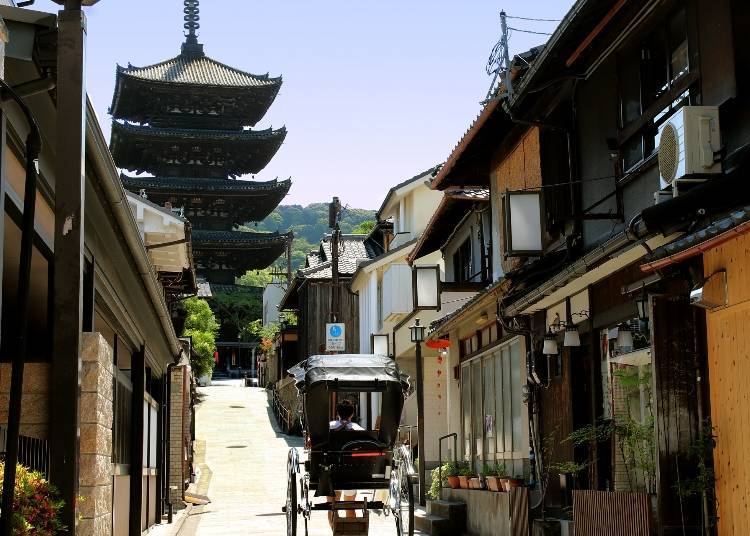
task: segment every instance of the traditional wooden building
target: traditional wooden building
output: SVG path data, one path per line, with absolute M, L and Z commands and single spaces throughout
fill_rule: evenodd
M 234 229 L 238 225 L 264 219 L 286 195 L 291 185 L 289 180 L 260 182 L 237 179 L 242 176 L 261 172 L 280 147 L 286 135 L 286 128 L 251 130 L 265 115 L 281 87 L 281 78 L 250 74 L 207 57 L 197 37 L 199 2 L 185 1 L 186 39 L 178 56 L 153 65 L 117 67 L 115 90 L 110 111 L 113 116 L 111 150 L 117 166 L 137 175 L 146 173 L 150 176 L 122 175 L 122 182 L 126 189 L 144 195 L 154 202 L 181 208 L 194 229 L 192 236 L 197 275 L 213 283 L 230 285 L 248 270 L 265 268 L 284 252 L 291 237 L 287 234 L 242 232 Z

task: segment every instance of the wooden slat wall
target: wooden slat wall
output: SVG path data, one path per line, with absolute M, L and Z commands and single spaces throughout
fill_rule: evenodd
M 718 535 L 750 534 L 750 507 L 748 503 L 748 490 L 750 486 L 750 390 L 746 384 L 750 375 L 750 237 L 744 235 L 704 254 L 704 273 L 709 275 L 720 269 L 727 269 L 729 307 L 707 313 L 709 374 L 712 423 L 717 437 L 714 461 L 718 515 Z
M 330 307 L 332 286 L 330 282 L 320 283 L 309 282 L 305 287 L 304 293 L 301 297 L 302 318 L 300 318 L 300 344 L 301 359 L 324 352 L 325 344 L 325 326 L 330 318 Z M 346 353 L 359 353 L 359 327 L 358 296 L 348 291 L 348 281 L 340 283 L 339 293 L 341 301 L 341 321 L 346 324 L 345 342 L 346 346 Z
M 573 501 L 575 532 L 576 536 L 651 536 L 651 500 L 649 495 L 645 493 L 608 492 L 600 491 L 582 490 L 573 492 Z
M 684 528 L 693 529 L 701 525 L 701 506 L 697 497 L 679 497 L 675 490 L 675 485 L 695 477 L 696 464 L 688 455 L 689 448 L 696 442 L 700 425 L 698 421 L 698 401 L 696 361 L 699 357 L 695 339 L 697 331 L 703 329 L 695 321 L 695 310 L 686 300 L 687 292 L 681 293 L 672 292 L 668 295 L 653 297 L 652 334 L 652 363 L 654 394 L 654 413 L 656 424 L 656 482 L 660 524 L 665 534 L 680 534 Z
M 511 489 L 510 494 L 510 499 L 511 517 L 510 521 L 511 527 L 511 536 L 529 536 L 529 497 L 528 488 L 521 487 Z

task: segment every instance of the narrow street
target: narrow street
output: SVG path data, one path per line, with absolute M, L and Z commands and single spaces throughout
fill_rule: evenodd
M 260 534 L 286 535 L 286 522 L 281 510 L 286 494 L 286 460 L 289 447 L 302 447 L 302 438 L 289 437 L 278 432 L 269 409 L 266 391 L 258 388 L 244 388 L 240 380 L 215 381 L 211 387 L 199 388 L 199 393 L 204 397 L 196 412 L 196 463 L 201 472 L 197 482 L 196 492 L 212 499 L 210 504 L 193 508 L 179 535 L 222 536 Z M 391 536 L 396 533 L 393 518 L 371 514 L 370 534 L 374 536 Z M 309 530 L 311 536 L 331 535 L 326 513 L 314 513 Z M 297 534 L 304 534 L 304 527 L 300 516 Z

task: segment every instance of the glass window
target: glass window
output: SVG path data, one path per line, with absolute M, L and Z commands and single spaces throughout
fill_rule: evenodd
M 464 445 L 466 458 L 478 461 L 477 469 L 481 469 L 483 461 L 504 460 L 508 471 L 519 476 L 523 470 L 524 459 L 528 457 L 528 436 L 526 428 L 526 410 L 522 395 L 525 382 L 525 374 L 523 370 L 521 339 L 517 338 L 463 365 L 461 383 L 461 400 L 462 406 Z
M 471 248 L 471 241 L 467 238 L 459 247 L 453 256 L 454 282 L 467 282 L 471 280 L 473 274 Z
M 27 361 L 45 361 L 51 358 L 52 352 L 51 284 L 52 280 L 52 272 L 51 253 L 35 233 L 32 254 L 29 294 L 29 312 L 27 340 Z M 13 206 L 7 203 L 4 218 L 2 293 L 2 333 L 0 341 L 0 355 L 3 360 L 10 360 L 17 340 L 16 334 L 19 326 L 18 309 L 18 291 L 21 239 L 22 233 L 18 221 L 21 217 L 19 213 L 12 217 L 8 210 L 13 211 Z
M 680 9 L 637 45 L 623 51 L 618 55 L 618 83 L 620 95 L 620 126 L 624 128 L 648 112 L 653 116 L 654 112 L 651 108 L 662 96 L 672 90 L 674 83 L 690 71 L 685 9 Z M 625 171 L 632 168 L 653 154 L 655 148 L 659 122 L 676 108 L 686 103 L 686 94 L 661 106 L 662 110 L 621 146 L 621 150 Z

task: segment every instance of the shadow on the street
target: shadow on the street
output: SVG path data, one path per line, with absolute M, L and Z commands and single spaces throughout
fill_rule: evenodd
M 299 436 L 288 435 L 283 432 L 277 422 L 276 418 L 270 405 L 267 405 L 266 409 L 268 415 L 269 421 L 277 438 L 283 439 L 289 447 L 303 447 L 303 439 Z

